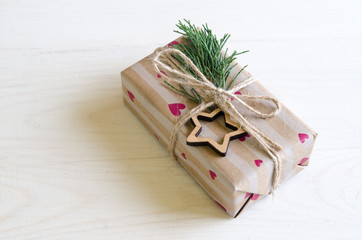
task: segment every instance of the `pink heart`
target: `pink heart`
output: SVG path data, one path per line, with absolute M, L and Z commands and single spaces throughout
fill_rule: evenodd
M 242 93 L 238 91 L 233 94 L 237 95 L 242 95 Z M 235 99 L 231 97 L 230 100 L 233 101 Z
M 254 161 L 256 166 L 259 167 L 260 167 L 260 164 L 264 162 L 263 161 L 259 159 L 255 160 Z
M 251 198 L 251 200 L 257 200 L 259 198 L 259 194 L 253 194 Z
M 210 170 L 209 171 L 210 175 L 213 180 L 217 177 L 216 173 Z
M 182 157 L 185 159 L 187 159 L 185 153 L 181 153 Z
M 215 201 L 226 213 L 227 211 L 219 202 Z
M 169 43 L 168 46 L 169 47 L 171 47 L 175 45 L 178 45 L 180 43 L 177 41 L 173 41 Z
M 163 71 L 161 70 L 160 72 L 166 76 L 168 75 Z M 162 76 L 159 74 L 157 74 L 157 78 L 161 78 Z
M 305 139 L 309 139 L 309 135 L 308 134 L 300 133 L 298 135 L 301 143 L 303 143 L 307 140 Z
M 246 193 L 244 197 L 244 198 L 248 198 L 251 194 L 252 193 Z
M 181 103 L 172 103 L 174 104 L 170 104 L 168 105 L 171 112 L 174 116 L 179 116 L 181 115 L 181 111 L 179 110 L 185 109 L 185 105 Z
M 298 165 L 300 166 L 304 163 L 310 159 L 308 158 L 303 158 Z
M 135 98 L 133 94 L 133 93 L 128 90 L 127 91 L 128 95 L 132 102 L 134 102 L 134 98 Z
M 246 133 L 248 134 L 239 138 L 239 141 L 245 141 L 247 137 L 250 137 L 250 134 Z

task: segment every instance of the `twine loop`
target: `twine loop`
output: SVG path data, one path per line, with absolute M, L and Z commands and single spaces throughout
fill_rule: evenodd
M 164 77 L 169 84 L 186 87 L 191 89 L 192 88 L 199 94 L 203 101 L 199 105 L 182 116 L 175 125 L 170 137 L 169 150 L 172 156 L 176 159 L 175 149 L 177 137 L 181 127 L 190 119 L 197 114 L 216 104 L 224 113 L 228 114 L 247 132 L 256 139 L 256 140 L 272 159 L 274 164 L 274 168 L 271 185 L 270 194 L 278 187 L 280 181 L 281 171 L 281 154 L 280 156 L 281 147 L 276 143 L 270 139 L 259 129 L 253 125 L 237 110 L 232 102 L 234 101 L 242 105 L 243 107 L 257 116 L 264 119 L 273 117 L 279 113 L 281 108 L 280 102 L 276 99 L 270 96 L 254 96 L 243 94 L 242 96 L 234 93 L 256 81 L 252 76 L 245 80 L 235 85 L 232 89 L 227 90 L 215 86 L 211 81 L 206 78 L 196 66 L 185 54 L 178 50 L 173 48 L 157 48 L 153 54 L 152 61 L 155 71 L 166 73 Z M 259 100 L 261 99 L 274 102 L 275 109 L 267 113 L 261 112 L 248 104 L 245 100 Z M 185 66 L 195 74 L 192 75 L 184 69 Z M 180 63 L 177 59 L 182 59 L 184 63 Z

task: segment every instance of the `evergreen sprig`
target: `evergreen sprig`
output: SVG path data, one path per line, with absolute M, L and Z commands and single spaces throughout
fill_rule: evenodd
M 248 52 L 248 51 L 239 52 L 235 51 L 229 56 L 227 55 L 228 49 L 227 47 L 224 53 L 223 48 L 230 37 L 230 34 L 225 34 L 219 41 L 207 24 L 202 25 L 202 29 L 199 29 L 188 20 L 184 19 L 184 23 L 180 21 L 177 23 L 178 30 L 173 31 L 184 36 L 187 41 L 185 45 L 181 43 L 172 47 L 179 50 L 185 54 L 196 66 L 204 75 L 208 79 L 217 87 L 228 90 L 238 76 L 247 65 L 242 68 L 232 79 L 228 81 L 231 71 L 237 64 L 237 63 L 232 64 L 238 55 Z M 202 99 L 195 89 L 191 89 L 191 92 L 188 91 L 181 85 L 177 88 L 166 82 L 171 87 L 175 90 L 188 96 L 193 101 L 200 103 Z M 183 59 L 178 56 L 174 56 L 177 60 L 181 62 L 184 69 L 195 77 L 197 77 L 193 70 L 184 63 Z

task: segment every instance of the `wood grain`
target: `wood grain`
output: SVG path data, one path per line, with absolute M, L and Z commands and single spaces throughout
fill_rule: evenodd
M 166 1 L 44 1 L 0 1 L 0 239 L 54 240 L 63 239 L 313 239 L 361 239 L 362 235 L 362 95 L 361 67 L 362 63 L 361 1 L 353 1 L 192 1 L 186 0 L 181 3 Z M 177 20 L 186 17 L 199 25 L 207 21 L 217 34 L 232 33 L 229 49 L 252 50 L 248 54 L 238 58 L 241 63 L 249 64 L 248 70 L 260 79 L 277 97 L 320 134 L 309 167 L 279 189 L 274 198 L 268 197 L 251 206 L 238 219 L 230 219 L 201 189 L 179 164 L 171 159 L 167 152 L 129 110 L 123 106 L 119 72 L 177 36 L 172 31 Z

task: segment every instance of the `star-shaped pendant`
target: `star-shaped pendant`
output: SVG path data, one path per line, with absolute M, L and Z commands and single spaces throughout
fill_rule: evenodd
M 216 152 L 222 156 L 226 155 L 230 141 L 234 139 L 239 138 L 248 134 L 245 130 L 239 128 L 237 124 L 231 120 L 229 115 L 222 112 L 220 108 L 217 108 L 210 113 L 202 112 L 198 114 L 191 118 L 191 121 L 195 127 L 187 138 L 186 141 L 188 145 L 195 146 L 203 146 L 208 145 Z M 217 143 L 216 141 L 208 137 L 198 137 L 202 130 L 202 126 L 199 120 L 204 120 L 209 122 L 213 121 L 223 113 L 225 121 L 225 126 L 235 131 L 225 134 L 222 144 Z

